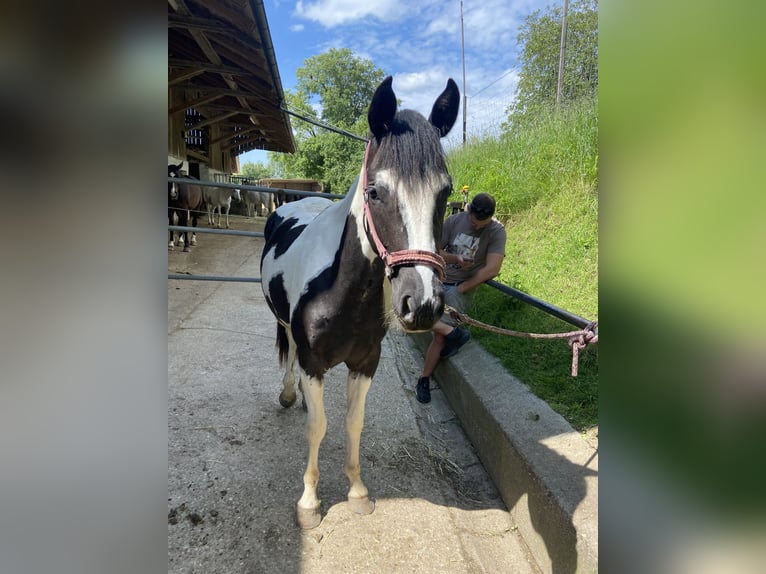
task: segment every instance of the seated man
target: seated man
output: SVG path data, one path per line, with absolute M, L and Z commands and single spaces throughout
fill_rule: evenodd
M 494 277 L 499 273 L 505 254 L 506 232 L 502 223 L 492 217 L 495 210 L 495 200 L 490 194 L 478 193 L 465 211 L 452 215 L 444 222 L 439 252 L 446 264 L 444 287 L 445 304 L 463 313 L 469 307 L 475 288 L 482 283 Z M 470 332 L 457 328 L 455 320 L 446 313 L 432 328 L 433 338 L 426 352 L 422 373 L 416 385 L 416 399 L 423 404 L 431 401 L 430 379 L 440 360 L 453 356 L 470 339 Z

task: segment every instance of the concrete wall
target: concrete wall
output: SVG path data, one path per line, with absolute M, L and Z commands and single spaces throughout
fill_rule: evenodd
M 454 357 L 440 363 L 434 377 L 479 454 L 485 468 L 500 492 L 515 523 L 542 571 L 548 573 L 593 573 L 598 571 L 598 451 L 543 401 L 533 395 L 525 385 L 506 371 L 496 359 L 476 343 L 470 341 Z M 431 334 L 412 334 L 415 344 L 424 353 L 431 339 Z M 482 366 L 478 376 L 476 365 Z

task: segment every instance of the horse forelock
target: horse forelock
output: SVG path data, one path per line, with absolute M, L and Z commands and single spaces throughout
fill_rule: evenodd
M 449 185 L 450 179 L 438 131 L 420 114 L 411 110 L 401 110 L 396 116 L 389 133 L 378 141 L 374 140 L 370 152 L 370 164 L 368 168 L 368 182 L 382 184 L 397 195 L 396 205 L 408 237 L 406 248 L 415 249 L 434 250 L 434 237 L 431 223 L 439 209 L 437 203 L 441 198 L 439 194 Z
M 396 115 L 388 133 L 378 141 L 373 140 L 374 144 L 368 170 L 390 169 L 395 170 L 397 179 L 402 180 L 409 188 L 415 183 L 429 177 L 435 172 L 447 172 L 446 158 L 442 148 L 438 131 L 420 113 L 410 110 L 400 110 Z

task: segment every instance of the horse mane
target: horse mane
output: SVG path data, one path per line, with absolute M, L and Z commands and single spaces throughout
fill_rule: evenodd
M 400 176 L 412 183 L 427 176 L 435 170 L 446 170 L 446 159 L 440 141 L 438 130 L 419 113 L 408 109 L 397 112 L 387 134 L 378 140 L 371 140 L 377 143 L 372 169 L 380 169 L 390 166 L 396 165 Z

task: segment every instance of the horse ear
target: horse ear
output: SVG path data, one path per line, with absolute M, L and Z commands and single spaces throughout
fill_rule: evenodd
M 445 89 L 435 102 L 429 117 L 429 122 L 437 128 L 441 137 L 446 136 L 453 126 L 456 120 L 460 103 L 460 97 L 459 90 L 454 80 L 449 78 Z
M 388 75 L 378 87 L 373 96 L 368 112 L 368 123 L 371 131 L 374 136 L 379 139 L 389 131 L 393 121 L 396 111 L 397 104 L 396 97 L 392 89 L 392 77 Z

